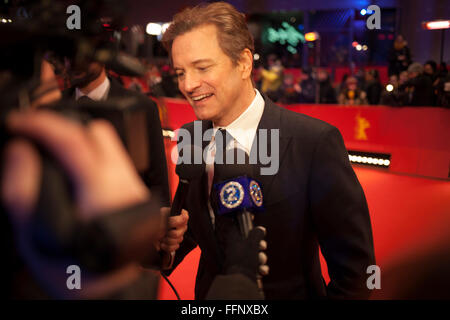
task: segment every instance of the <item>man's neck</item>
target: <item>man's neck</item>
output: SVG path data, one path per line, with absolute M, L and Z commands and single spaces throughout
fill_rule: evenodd
M 103 69 L 99 76 L 99 77 L 92 81 L 87 85 L 83 87 L 80 87 L 79 89 L 83 94 L 87 95 L 101 85 L 106 78 L 106 73 L 104 69 Z
M 251 104 L 256 95 L 256 93 L 251 81 L 247 81 L 242 91 L 243 93 L 238 102 L 237 107 L 230 111 L 230 113 L 223 117 L 218 121 L 213 121 L 214 127 L 225 127 L 232 123 L 243 113 L 244 113 Z

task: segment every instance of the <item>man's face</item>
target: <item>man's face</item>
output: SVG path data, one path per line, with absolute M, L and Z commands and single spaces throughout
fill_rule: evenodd
M 399 76 L 399 80 L 400 84 L 402 84 L 406 81 L 408 80 L 408 72 L 406 71 L 402 71 L 404 72 L 401 72 Z
M 104 68 L 102 64 L 95 62 L 91 62 L 87 67 L 83 68 L 76 69 L 69 65 L 68 72 L 69 78 L 71 85 L 82 88 L 86 86 L 91 82 L 98 78 L 102 72 Z
M 434 73 L 433 70 L 432 66 L 429 64 L 425 64 L 424 68 L 424 72 L 427 74 L 432 75 Z
M 327 78 L 327 73 L 325 71 L 321 70 L 319 70 L 318 73 L 318 80 L 321 81 L 325 81 Z
M 398 85 L 398 79 L 396 75 L 391 75 L 389 78 L 389 83 L 393 85 L 395 87 L 399 86 Z
M 408 77 L 409 79 L 413 79 L 417 77 L 418 75 L 418 73 L 416 72 L 408 72 Z
M 174 69 L 177 75 L 179 88 L 193 108 L 198 119 L 203 120 L 210 120 L 220 125 L 224 125 L 225 119 L 229 119 L 236 111 L 240 106 L 244 97 L 242 87 L 245 80 L 240 63 L 234 65 L 231 59 L 221 50 L 217 37 L 217 28 L 213 25 L 204 25 L 196 28 L 186 33 L 175 38 L 172 45 L 172 56 Z

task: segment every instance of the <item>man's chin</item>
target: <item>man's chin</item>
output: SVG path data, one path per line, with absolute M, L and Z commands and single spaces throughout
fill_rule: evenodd
M 82 88 L 86 86 L 90 83 L 90 79 L 89 79 L 85 77 L 72 77 L 69 79 L 70 81 L 71 86 L 75 87 Z
M 193 107 L 194 111 L 195 114 L 198 120 L 205 120 L 205 121 L 209 120 L 213 120 L 214 116 L 214 115 L 209 112 L 206 111 L 208 110 L 203 110 L 203 108 L 199 108 Z

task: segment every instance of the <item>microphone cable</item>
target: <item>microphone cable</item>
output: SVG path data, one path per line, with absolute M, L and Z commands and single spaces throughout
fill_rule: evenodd
M 162 276 L 166 281 L 169 285 L 175 294 L 177 298 L 177 300 L 181 300 L 181 299 L 177 291 L 166 275 L 162 272 L 159 273 L 162 275 Z

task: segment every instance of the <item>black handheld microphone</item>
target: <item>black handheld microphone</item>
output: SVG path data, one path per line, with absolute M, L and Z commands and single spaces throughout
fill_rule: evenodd
M 195 152 L 200 152 L 202 155 L 202 150 L 199 146 L 191 145 L 190 147 L 191 155 L 192 155 L 176 166 L 176 173 L 179 177 L 179 183 L 176 194 L 175 194 L 170 213 L 170 216 L 178 215 L 181 214 L 182 209 L 189 190 L 189 183 L 193 178 L 200 177 L 205 170 L 205 164 L 203 161 L 200 163 L 195 163 L 194 158 Z M 188 160 L 189 163 L 186 163 L 186 160 Z
M 170 211 L 170 216 L 180 215 L 182 211 L 189 189 L 189 183 L 193 178 L 201 176 L 205 169 L 205 164 L 202 160 L 199 164 L 194 161 L 195 152 L 200 152 L 202 155 L 202 150 L 199 146 L 193 145 L 189 145 L 188 150 L 192 153 L 188 156 L 179 153 L 179 157 L 185 156 L 181 163 L 177 164 L 176 169 L 176 173 L 179 177 L 179 182 L 177 190 L 173 200 L 172 205 Z M 166 266 L 167 269 L 172 267 L 173 262 L 174 252 L 171 253 L 172 258 L 168 266 Z

